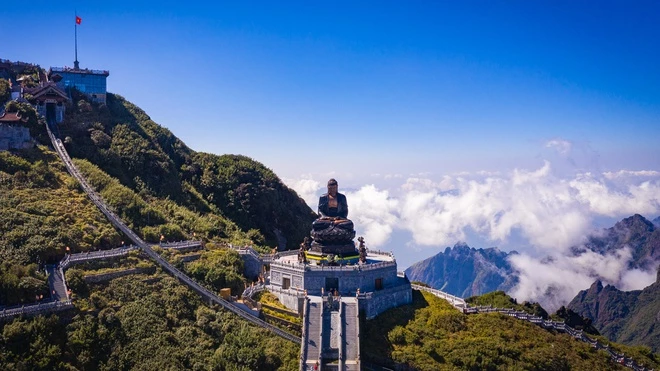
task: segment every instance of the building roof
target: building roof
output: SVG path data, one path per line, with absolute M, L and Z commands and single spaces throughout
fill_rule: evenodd
M 100 75 L 109 76 L 109 71 L 105 70 L 99 70 L 81 69 L 77 69 L 69 67 L 51 67 L 48 74 L 49 76 L 54 73 L 70 73 L 81 74 Z
M 69 100 L 67 94 L 63 91 L 53 82 L 50 82 L 31 89 L 26 89 L 26 92 L 32 95 L 35 100 L 45 99 L 47 95 L 50 99 L 54 98 L 59 101 Z
M 25 119 L 21 117 L 19 112 L 3 112 L 0 116 L 0 123 L 9 123 L 11 124 L 21 122 L 25 122 L 26 120 Z

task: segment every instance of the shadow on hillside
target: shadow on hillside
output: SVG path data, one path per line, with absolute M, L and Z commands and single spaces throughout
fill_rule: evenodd
M 360 324 L 360 352 L 363 360 L 367 363 L 372 363 L 383 366 L 390 367 L 395 367 L 391 355 L 393 347 L 391 342 L 387 334 L 397 326 L 404 326 L 413 319 L 417 311 L 430 305 L 420 291 L 416 290 L 412 290 L 413 302 L 410 304 L 390 309 L 371 320 L 367 321 L 363 313 L 361 313 Z

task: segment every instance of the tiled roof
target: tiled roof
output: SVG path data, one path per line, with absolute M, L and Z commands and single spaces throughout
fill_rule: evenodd
M 31 89 L 25 91 L 37 98 L 42 95 L 47 93 L 50 89 L 62 98 L 68 100 L 66 93 L 61 90 L 55 83 L 50 82 Z
M 22 121 L 24 121 L 23 119 L 18 112 L 4 112 L 0 117 L 0 123 L 14 123 Z

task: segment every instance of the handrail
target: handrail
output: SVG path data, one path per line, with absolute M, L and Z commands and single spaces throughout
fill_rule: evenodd
M 343 350 L 346 344 L 344 328 L 346 324 L 345 322 L 344 303 L 340 297 L 339 300 L 339 343 L 338 356 L 339 370 L 344 370 L 344 359 L 343 361 L 344 354 Z
M 322 369 L 323 365 L 322 361 L 323 349 L 323 337 L 324 323 L 323 319 L 325 308 L 326 308 L 324 300 L 322 298 L 320 305 L 320 312 L 319 332 L 318 353 L 318 357 L 317 361 L 319 365 L 319 369 Z
M 307 359 L 306 355 L 308 346 L 307 341 L 309 329 L 309 309 L 310 301 L 308 297 L 304 298 L 303 313 L 303 327 L 301 333 L 302 338 L 301 339 L 300 364 L 300 368 L 299 366 L 300 371 L 306 371 L 306 359 Z
M 60 261 L 59 266 L 63 269 L 67 269 L 69 265 L 76 263 L 83 262 L 91 260 L 102 259 L 119 256 L 123 256 L 128 254 L 132 250 L 138 249 L 138 247 L 134 245 L 122 247 L 106 250 L 92 251 L 76 253 L 77 254 L 68 254 Z
M 202 241 L 196 240 L 188 240 L 186 241 L 181 241 L 173 242 L 161 243 L 158 245 L 162 248 L 167 249 L 171 248 L 174 249 L 181 249 L 193 247 L 201 247 L 202 245 Z
M 65 301 L 51 301 L 43 303 L 32 304 L 27 306 L 23 305 L 19 307 L 5 308 L 0 311 L 0 319 L 7 319 L 22 315 L 35 315 L 43 312 L 52 311 L 56 311 L 68 309 L 74 307 L 70 299 Z
M 426 291 L 431 293 L 446 300 L 451 302 L 455 307 L 464 307 L 467 305 L 464 299 L 447 293 L 440 290 L 435 289 L 415 284 L 411 284 L 411 287 L 419 291 Z

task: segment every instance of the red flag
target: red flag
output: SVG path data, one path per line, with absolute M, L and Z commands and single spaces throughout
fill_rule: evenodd
M 76 17 L 75 21 L 77 25 L 80 25 L 82 21 L 81 17 L 77 16 Z

